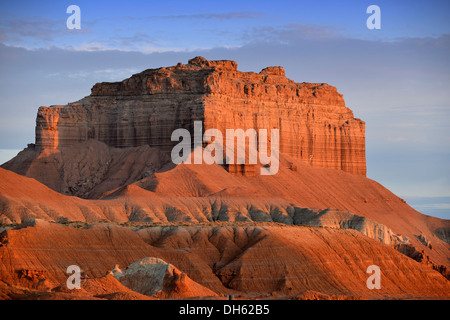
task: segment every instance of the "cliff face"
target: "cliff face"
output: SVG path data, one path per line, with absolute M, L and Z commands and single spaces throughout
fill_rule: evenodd
M 342 95 L 333 87 L 326 84 L 296 83 L 286 77 L 282 67 L 267 67 L 259 73 L 237 71 L 237 64 L 233 61 L 208 61 L 198 56 L 185 65 L 180 63 L 172 67 L 146 70 L 120 82 L 95 84 L 90 96 L 64 106 L 41 107 L 38 112 L 36 124 L 36 146 L 37 150 L 50 149 L 60 149 L 90 139 L 98 140 L 112 147 L 122 148 L 149 145 L 169 153 L 176 142 L 171 142 L 171 134 L 175 129 L 185 128 L 193 132 L 193 121 L 203 120 L 203 131 L 214 127 L 225 133 L 227 129 L 280 129 L 280 151 L 313 166 L 343 170 L 347 172 L 366 175 L 365 154 L 365 125 L 363 121 L 354 118 L 352 111 L 346 107 Z

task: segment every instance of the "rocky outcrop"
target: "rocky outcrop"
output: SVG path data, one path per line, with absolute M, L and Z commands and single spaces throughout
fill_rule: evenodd
M 450 243 L 450 227 L 443 227 L 439 228 L 438 227 L 435 231 L 434 229 L 434 234 L 440 239 L 446 242 L 446 243 Z
M 344 211 L 330 208 L 323 210 L 318 210 L 303 208 L 296 208 L 294 218 L 294 224 L 321 227 L 349 229 L 354 229 L 371 238 L 388 245 L 395 246 L 409 243 L 409 239 L 405 238 L 399 234 L 395 234 L 391 229 L 384 225 L 362 216 L 355 215 Z
M 110 83 L 99 83 L 93 86 L 91 95 L 73 103 L 63 106 L 39 107 L 36 123 L 36 147 L 37 151 L 59 149 L 92 139 L 98 140 L 111 147 L 123 148 L 147 145 L 169 152 L 176 143 L 171 141 L 171 133 L 178 128 L 185 128 L 193 132 L 193 120 L 203 121 L 203 129 L 216 128 L 223 132 L 227 129 L 280 129 L 280 151 L 313 166 L 343 170 L 347 172 L 366 175 L 365 154 L 365 125 L 363 121 L 354 118 L 352 111 L 345 106 L 343 96 L 337 92 L 336 88 L 324 83 L 296 83 L 286 77 L 283 67 L 267 67 L 259 73 L 238 71 L 236 62 L 227 60 L 209 61 L 199 56 L 186 63 L 171 67 L 146 70 L 120 82 Z
M 218 295 L 206 287 L 200 285 L 189 278 L 186 273 L 179 270 L 174 266 L 166 262 L 159 258 L 152 257 L 148 257 L 135 262 L 127 267 L 123 271 L 117 266 L 111 271 L 111 275 L 120 281 L 124 285 L 132 290 L 149 296 L 153 296 L 159 298 L 186 298 L 210 296 L 215 297 Z
M 432 249 L 432 245 L 430 241 L 429 241 L 425 235 L 421 234 L 420 235 L 416 235 L 416 236 L 421 243 L 425 246 L 431 249 Z

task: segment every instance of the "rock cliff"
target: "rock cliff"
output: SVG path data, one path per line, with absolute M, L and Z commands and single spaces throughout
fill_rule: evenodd
M 38 151 L 64 148 L 89 139 L 95 139 L 115 148 L 136 147 L 147 145 L 160 148 L 164 152 L 169 152 L 176 143 L 171 141 L 171 134 L 175 129 L 185 128 L 193 132 L 193 121 L 198 120 L 203 121 L 203 131 L 215 127 L 223 132 L 227 129 L 280 129 L 280 151 L 313 166 L 343 170 L 347 172 L 366 175 L 365 152 L 365 123 L 354 117 L 352 111 L 346 107 L 343 97 L 334 87 L 324 83 L 297 83 L 287 78 L 282 67 L 267 67 L 259 73 L 238 71 L 236 62 L 227 60 L 209 61 L 201 57 L 196 57 L 185 64 L 146 70 L 120 82 L 108 83 L 99 83 L 93 86 L 91 95 L 73 103 L 63 106 L 40 107 L 37 115 L 36 126 L 36 147 Z

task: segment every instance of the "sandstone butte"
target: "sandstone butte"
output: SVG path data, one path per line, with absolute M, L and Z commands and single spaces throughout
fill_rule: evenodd
M 335 88 L 326 84 L 296 83 L 286 78 L 282 67 L 268 67 L 257 73 L 238 71 L 234 61 L 209 61 L 197 56 L 186 64 L 144 71 L 120 82 L 95 84 L 90 96 L 64 106 L 40 107 L 36 122 L 36 141 L 0 168 L 0 299 L 149 299 L 199 297 L 220 299 L 229 294 L 246 298 L 281 297 L 288 299 L 382 299 L 449 298 L 449 221 L 422 215 L 375 181 L 366 178 L 364 122 L 354 117 Z M 260 176 L 252 165 L 237 166 L 172 164 L 170 157 L 172 130 L 180 128 L 192 129 L 195 120 L 202 121 L 204 129 L 280 129 L 280 170 L 274 176 Z M 78 264 L 84 272 L 81 289 L 76 291 L 65 288 L 66 267 Z M 366 268 L 374 263 L 382 270 L 382 290 L 368 290 Z M 135 269 L 137 265 L 154 280 L 145 286 Z M 126 277 L 116 276 L 119 269 Z

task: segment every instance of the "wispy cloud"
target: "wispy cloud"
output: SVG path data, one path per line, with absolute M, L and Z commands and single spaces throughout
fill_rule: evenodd
M 70 35 L 75 32 L 66 28 L 66 20 L 62 19 L 52 19 L 41 17 L 32 17 L 24 18 L 10 17 L 8 18 L 4 18 L 0 20 L 0 41 L 5 42 L 20 43 L 28 39 L 49 43 L 55 40 L 56 38 Z M 76 30 L 77 34 L 86 34 L 91 33 L 91 29 L 89 27 L 85 27 L 80 30 Z
M 89 70 L 81 71 L 69 73 L 68 72 L 67 77 L 74 79 L 87 79 L 97 81 L 119 81 L 136 73 L 143 70 L 139 70 L 136 68 L 107 68 L 109 69 Z
M 145 33 L 141 32 L 136 32 L 135 34 L 129 35 L 124 35 L 118 36 L 113 39 L 110 39 L 110 42 L 116 42 L 118 46 L 123 47 L 132 47 L 143 43 L 147 44 L 152 43 L 156 43 L 156 38 Z
M 205 39 L 216 39 L 214 46 L 218 45 L 223 38 L 229 39 L 237 35 L 226 28 L 221 29 L 222 21 L 254 19 L 261 16 L 261 12 L 246 11 L 236 12 L 185 14 L 172 15 L 132 16 L 105 17 L 90 19 L 82 19 L 82 28 L 78 30 L 67 30 L 65 19 L 52 19 L 41 17 L 8 17 L 0 20 L 0 42 L 12 46 L 34 49 L 55 47 L 80 51 L 84 50 L 89 52 L 110 50 L 152 52 L 179 51 L 183 49 L 188 50 L 212 47 L 203 45 Z M 193 27 L 186 20 L 216 20 L 206 23 L 201 23 Z M 230 32 L 226 37 L 218 37 L 219 33 Z M 116 29 L 112 29 L 111 21 L 115 22 Z M 171 22 L 157 20 L 180 20 Z M 170 28 L 161 27 L 170 23 Z M 232 42 L 229 46 L 235 46 L 236 42 Z M 200 33 L 201 37 L 194 36 Z
M 402 196 L 407 202 L 407 203 L 420 212 L 431 215 L 439 217 L 445 219 L 450 219 L 450 197 L 414 197 Z
M 167 47 L 152 43 L 153 42 L 136 42 L 129 46 L 116 46 L 114 42 L 109 40 L 102 42 L 86 42 L 75 46 L 73 45 L 66 46 L 62 48 L 64 51 L 83 52 L 89 53 L 100 52 L 98 53 L 105 52 L 140 53 L 144 54 L 159 53 L 190 52 L 197 50 L 207 50 L 210 48 L 202 48 L 198 47 L 188 48 Z M 29 50 L 29 48 L 23 47 L 25 49 Z
M 449 210 L 450 212 L 450 203 L 431 203 L 427 204 L 417 205 L 415 206 L 424 209 L 442 210 Z
M 280 26 L 271 26 L 255 27 L 247 31 L 243 36 L 244 40 L 248 42 L 256 42 L 285 43 L 292 43 L 302 39 L 320 39 L 343 38 L 343 36 L 340 29 L 332 26 L 320 25 L 306 25 L 293 23 Z
M 136 20 L 159 19 L 212 19 L 221 20 L 244 19 L 253 19 L 261 17 L 263 13 L 255 11 L 246 11 L 244 12 L 233 12 L 211 13 L 190 14 L 168 15 L 154 15 L 143 17 L 125 16 L 121 17 L 130 20 Z
M 31 17 L 26 19 L 22 18 L 13 17 L 9 19 L 2 19 L 0 22 L 0 28 L 1 32 L 9 38 L 20 37 L 30 37 L 42 40 L 52 40 L 52 36 L 57 32 L 58 32 L 59 26 L 64 24 L 66 22 L 63 20 L 55 20 L 42 17 Z
M 109 46 L 103 42 L 85 42 L 78 45 L 72 45 L 66 46 L 62 49 L 69 51 L 84 52 L 95 52 L 110 51 L 119 50 L 115 47 L 111 46 Z M 131 51 L 129 50 L 120 50 L 123 51 Z

